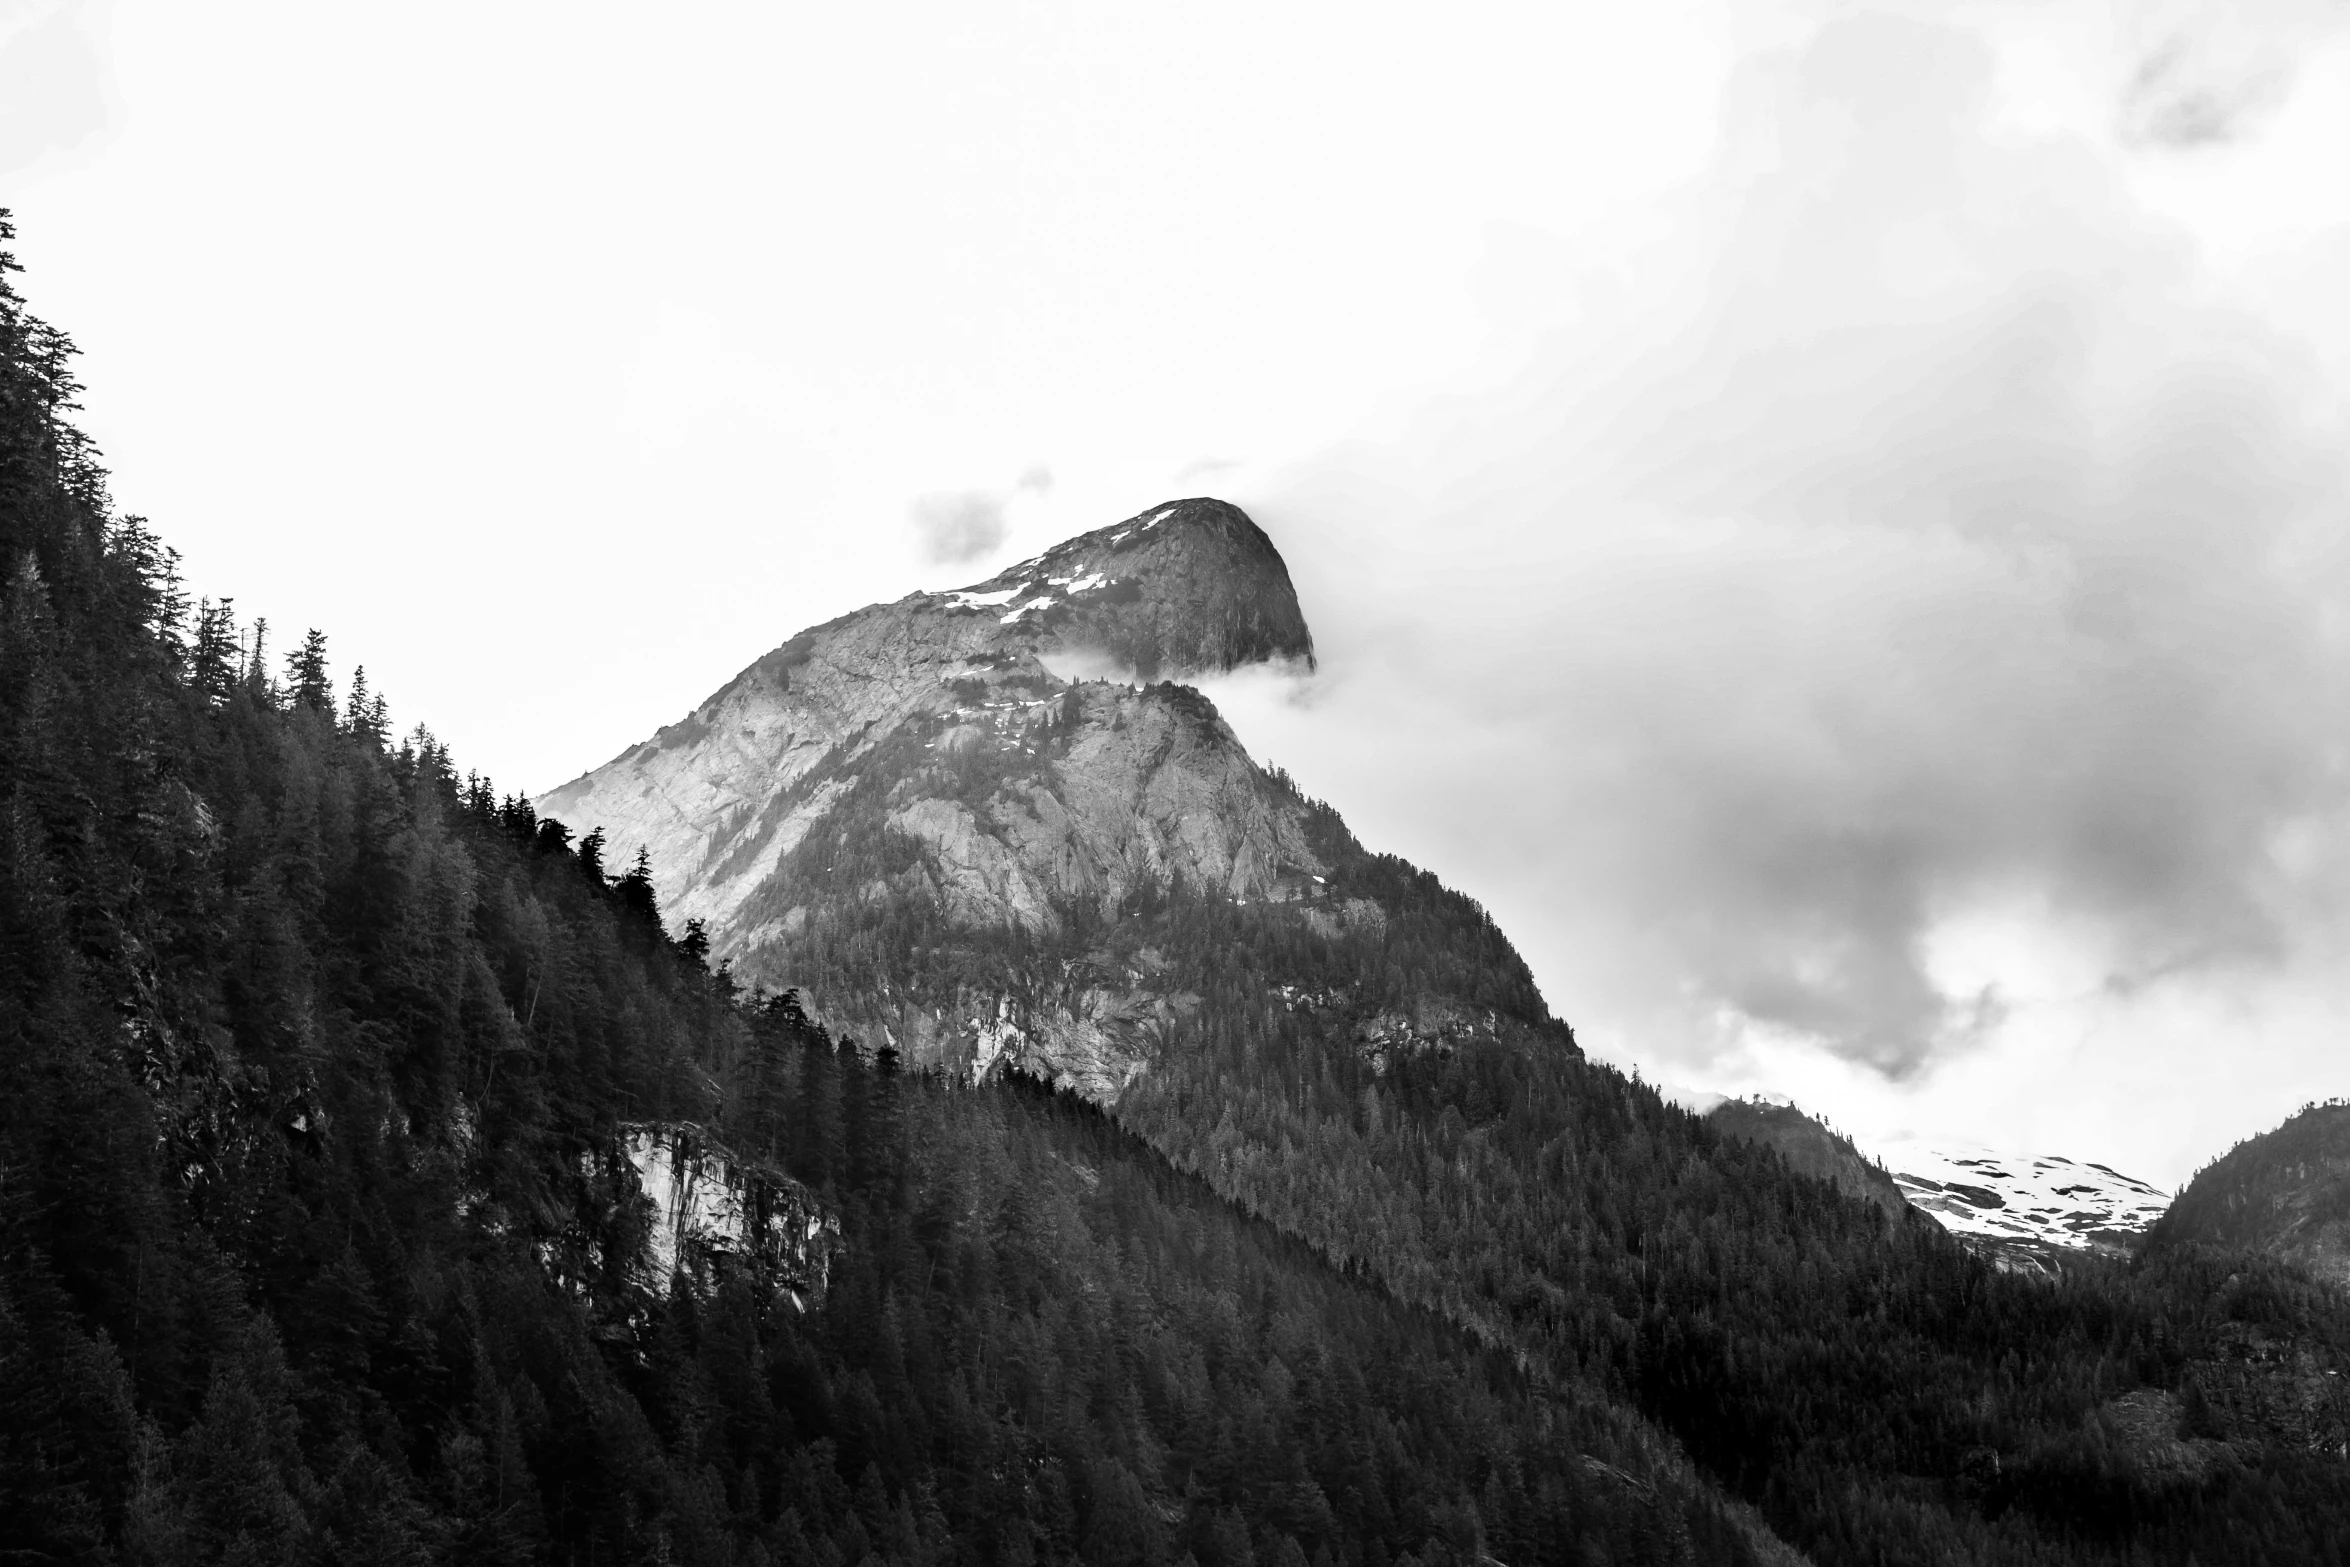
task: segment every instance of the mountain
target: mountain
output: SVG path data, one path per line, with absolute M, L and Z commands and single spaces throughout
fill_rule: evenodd
M 1978 1148 L 1901 1141 L 1880 1150 L 1905 1198 L 1958 1236 L 2020 1266 L 2036 1267 L 2086 1254 L 2125 1257 L 2171 1203 L 2168 1193 L 2099 1164 L 2053 1155 L 2023 1158 Z
M 70 346 L 23 311 L 0 253 L 0 1064 L 0 1553 L 10 1561 L 165 1567 L 230 1563 L 551 1564 L 667 1561 L 696 1567 L 1116 1563 L 1125 1567 L 1620 1561 L 1792 1563 L 1768 1529 L 1607 1389 L 1524 1363 L 1244 1210 L 1084 1104 L 1019 1079 L 976 1085 L 844 1045 L 784 996 L 742 993 L 691 933 L 673 939 L 643 878 L 609 875 L 588 841 L 454 766 L 427 729 L 390 736 L 381 702 L 355 689 L 338 705 L 315 632 L 276 669 L 224 603 L 187 604 L 167 547 L 108 503 L 103 472 L 68 423 Z
M 1584 1056 L 1485 911 L 1424 871 L 1360 845 L 1332 809 L 1255 764 L 1199 691 L 1118 667 L 1138 647 L 1156 650 L 1156 675 L 1304 654 L 1311 644 L 1278 551 L 1231 507 L 1190 500 L 1082 536 L 973 588 L 882 604 L 790 639 L 675 726 L 539 802 L 627 853 L 646 847 L 664 908 L 701 919 L 743 983 L 784 989 L 871 1053 L 983 1088 L 1033 1075 L 1081 1094 L 1175 1167 L 1334 1262 L 1567 1388 L 1599 1387 L 1792 1545 L 1826 1562 L 1901 1559 L 1926 1540 L 1943 1559 L 1993 1562 L 2038 1552 L 2125 1550 L 2149 1527 L 2177 1551 L 2226 1552 L 2228 1518 L 2258 1515 L 2280 1561 L 2319 1546 L 2334 1481 L 2273 1480 L 2299 1509 L 2286 1524 L 2249 1499 L 2177 1513 L 2165 1488 L 2234 1473 L 2198 1447 L 2183 1468 L 2162 1422 L 2265 1407 L 2266 1381 L 2228 1403 L 2200 1395 L 2237 1331 L 2330 1370 L 2337 1347 L 2324 1304 L 2249 1293 L 2212 1318 L 2200 1263 L 2173 1260 L 2136 1276 L 2095 1257 L 2066 1275 L 2098 1310 L 1965 1251 L 1937 1226 L 1903 1221 L 1899 1186 L 1822 1128 L 1760 1108 L 1701 1120 Z M 2228 1416 L 2227 1439 L 2268 1475 L 2333 1427 Z M 1250 634 L 1223 634 L 1225 594 Z M 1118 553 L 1150 540 L 1148 567 Z
M 1791 1104 L 1765 1099 L 1728 1099 L 1706 1110 L 1706 1121 L 1723 1133 L 1771 1147 L 1798 1173 L 1821 1180 L 1894 1216 L 1913 1208 L 2003 1268 L 2039 1274 L 2085 1256 L 2125 1257 L 2165 1210 L 2170 1199 L 2157 1189 L 2102 1165 L 2055 1156 L 2016 1158 L 1980 1148 L 1933 1146 L 1909 1138 L 1879 1145 L 1872 1155 Z
M 2286 1261 L 2334 1284 L 2350 1287 L 2350 1101 L 2308 1105 L 2273 1131 L 2246 1140 L 2197 1173 L 2156 1226 L 2156 1234 L 2170 1243 L 2193 1243 L 2252 1252 Z
M 747 983 L 797 987 L 826 1021 L 926 1066 L 979 1075 L 1011 1065 L 1111 1103 L 1149 1066 L 1166 1031 L 1198 1010 L 1205 982 L 1176 908 L 1216 907 L 1292 946 L 1357 947 L 1377 962 L 1301 961 L 1283 973 L 1282 1007 L 1344 1018 L 1370 1052 L 1391 1054 L 1531 1028 L 1571 1052 L 1515 953 L 1468 900 L 1362 849 L 1333 814 L 1254 762 L 1205 696 L 1169 680 L 1274 659 L 1312 663 L 1312 641 L 1280 553 L 1244 513 L 1218 500 L 1179 500 L 1069 541 L 969 588 L 874 606 L 789 638 L 672 726 L 536 801 L 541 811 L 606 833 L 608 855 L 648 854 L 663 910 L 706 922 L 714 953 Z M 1408 983 L 1391 959 L 1418 952 L 1434 961 Z
M 665 909 L 707 922 L 719 957 L 757 950 L 796 926 L 808 905 L 760 898 L 820 824 L 835 823 L 851 781 L 912 743 L 945 759 L 1034 746 L 1042 733 L 1081 730 L 1089 744 L 1051 769 L 1046 794 L 1019 799 L 1033 817 L 1015 828 L 962 811 L 897 811 L 891 821 L 929 841 L 941 891 L 972 918 L 1027 925 L 1049 920 L 1052 904 L 1082 895 L 1113 906 L 1139 885 L 1180 874 L 1236 897 L 1265 896 L 1296 880 L 1299 852 L 1227 731 L 1189 705 L 1122 684 L 1065 682 L 1052 668 L 1113 667 L 1147 684 L 1278 658 L 1312 662 L 1312 644 L 1284 564 L 1268 538 L 1238 509 L 1212 500 L 1178 501 L 1070 541 L 969 588 L 877 605 L 792 636 L 673 724 L 594 771 L 537 797 L 543 812 L 605 827 L 618 854 L 650 850 Z
M 336 697 L 319 633 L 273 661 L 224 603 L 186 603 L 167 547 L 113 504 L 71 412 L 70 345 L 25 312 L 0 267 L 0 1128 L 0 1549 L 16 1560 L 96 1564 L 674 1562 L 702 1567 L 1319 1567 L 2041 1563 L 2336 1562 L 2350 1525 L 2339 1373 L 2350 1368 L 2350 1307 L 2284 1261 L 2187 1242 L 2023 1279 L 1584 1058 L 1493 921 L 1431 874 L 1358 845 L 1332 811 L 1246 760 L 1196 692 L 1086 679 L 1069 661 L 1305 656 L 1251 533 L 1223 530 L 1242 577 L 1187 587 L 1197 541 L 1178 527 L 1140 628 L 1106 618 L 1032 648 L 1054 712 L 982 725 L 1001 690 L 906 651 L 954 703 L 820 742 L 835 799 L 741 896 L 726 968 L 701 929 L 672 930 L 650 865 L 612 873 L 606 843 L 459 769 L 427 729 L 392 735 L 380 697 Z M 1017 593 L 972 635 L 1024 635 Z M 1114 753 L 1142 725 L 1158 738 L 1139 762 Z
M 1860 1153 L 1852 1141 L 1790 1104 L 1758 1099 L 1728 1099 L 1705 1112 L 1709 1123 L 1725 1134 L 1771 1147 L 1799 1174 L 1826 1181 L 1849 1196 L 1869 1203 L 1898 1221 L 1909 1206 L 1903 1190 L 1885 1170 Z

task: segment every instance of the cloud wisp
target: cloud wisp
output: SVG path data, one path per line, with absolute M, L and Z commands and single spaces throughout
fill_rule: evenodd
M 1651 1059 L 1717 1065 L 1761 1039 L 1796 1040 L 1898 1084 L 1984 1044 L 2025 1004 L 2289 967 L 2325 939 L 2344 900 L 2350 499 L 2311 368 L 2269 329 L 2213 300 L 2188 243 L 2134 208 L 2107 155 L 2085 142 L 1997 134 L 1992 53 L 1972 31 L 1895 16 L 1835 20 L 1799 49 L 1748 63 L 1731 85 L 1718 168 L 1675 210 L 1674 236 L 1622 278 L 1582 279 L 1576 324 L 1542 339 L 1510 382 L 1429 409 L 1396 440 L 1344 450 L 1291 472 L 1261 502 L 1306 590 L 1328 675 L 1310 705 L 1243 702 L 1243 724 L 1349 810 L 1496 903 L 1563 1011 L 1605 1020 Z
M 50 159 L 80 154 L 115 126 L 111 66 L 104 45 L 109 7 L 100 0 L 8 0 L 0 5 L 0 177 L 20 174 Z
M 2236 140 L 2256 129 L 2287 97 L 2306 49 L 2350 20 L 2339 0 L 2142 0 L 2122 13 L 2126 74 L 2118 106 L 2120 131 L 2129 140 L 2171 148 L 2189 148 Z
M 1039 464 L 1025 471 L 1009 491 L 971 490 L 929 493 L 914 500 L 908 516 L 922 561 L 935 565 L 964 565 L 983 558 L 1000 549 L 1010 535 L 1009 503 L 1022 494 L 1045 495 L 1052 487 L 1053 477 L 1049 469 Z

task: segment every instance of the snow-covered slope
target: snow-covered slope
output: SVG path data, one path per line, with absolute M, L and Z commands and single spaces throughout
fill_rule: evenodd
M 2006 1251 L 2123 1253 L 2165 1211 L 2170 1195 L 2103 1165 L 2054 1155 L 2025 1157 L 1959 1145 L 1894 1140 L 1869 1150 L 1888 1167 L 1909 1203 L 1929 1213 L 1955 1234 Z

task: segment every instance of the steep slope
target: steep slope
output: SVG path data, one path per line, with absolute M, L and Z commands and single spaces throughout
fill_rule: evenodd
M 1178 684 L 1077 677 L 1107 667 L 1142 679 L 1312 656 L 1310 637 L 1280 554 L 1243 513 L 1218 501 L 1189 499 L 1080 537 L 971 588 L 877 605 L 789 639 L 678 723 L 538 803 L 578 827 L 602 826 L 618 859 L 648 850 L 665 910 L 707 922 L 715 953 L 748 982 L 800 987 L 827 1021 L 924 1065 L 982 1074 L 1010 1063 L 1109 1103 L 1123 1093 L 1204 993 L 1196 911 L 1210 906 L 1265 924 L 1287 942 L 1351 950 L 1348 961 L 1294 964 L 1265 983 L 1282 1007 L 1344 1016 L 1370 1052 L 1388 1054 L 1536 1027 L 1569 1049 L 1517 958 L 1473 905 L 1429 881 L 1382 870 L 1331 814 L 1255 764 L 1204 695 Z M 1453 971 L 1406 984 L 1390 959 L 1432 946 Z
M 1886 1222 L 1886 1198 L 1795 1177 L 1778 1148 L 1703 1125 L 1637 1081 L 1586 1061 L 1493 921 L 1425 871 L 1363 849 L 1333 812 L 1251 762 L 1202 696 L 1181 686 L 1073 679 L 1114 659 L 1115 603 L 1078 637 L 1029 642 L 1035 563 L 986 586 L 869 610 L 792 642 L 762 665 L 825 658 L 824 688 L 890 694 L 780 775 L 730 774 L 731 811 L 703 811 L 732 849 L 680 839 L 675 896 L 728 886 L 712 929 L 746 981 L 801 989 L 813 1011 L 885 1062 L 893 1051 L 963 1083 L 1014 1066 L 1074 1089 L 1221 1196 L 1562 1388 L 1600 1386 L 1676 1439 L 1704 1474 L 1820 1563 L 2222 1559 L 2252 1531 L 2270 1560 L 2321 1560 L 2350 1516 L 2350 1477 L 2298 1468 L 2327 1422 L 2227 1427 L 2231 1463 L 2193 1470 L 2218 1489 L 2185 1498 L 2171 1447 L 2116 1448 L 2110 1427 L 2181 1409 L 2239 1328 L 2325 1359 L 2350 1332 L 2325 1303 L 2244 1291 L 2213 1308 L 2202 1273 L 2173 1265 L 2142 1275 L 2092 1257 L 2058 1290 L 2004 1273 L 1933 1224 Z M 546 802 L 631 848 L 625 823 L 711 797 L 686 760 L 721 770 L 741 760 L 702 715 L 812 733 L 797 664 L 749 709 L 730 709 L 756 670 L 671 734 L 679 761 L 644 746 Z M 1261 604 L 1273 589 L 1185 543 L 1178 513 L 1164 515 L 1163 599 L 1208 602 L 1180 580 L 1198 558 L 1222 587 Z M 1123 524 L 1046 556 L 1077 562 L 1138 525 Z M 887 667 L 894 649 L 919 666 L 912 680 Z M 773 845 L 742 823 L 781 822 Z
M 2156 1225 L 2152 1239 L 2171 1244 L 2193 1242 L 2231 1250 L 2258 1252 L 2301 1267 L 2317 1278 L 2350 1288 L 2350 1102 L 2336 1101 L 2306 1107 L 2276 1129 L 2244 1141 L 2198 1173 Z
M 1926 1224 L 1897 1225 L 1571 1050 L 1492 922 L 1428 875 L 1356 847 L 1332 814 L 1253 772 L 1247 785 L 1326 868 L 1313 896 L 1272 902 L 1146 875 L 1115 908 L 1078 896 L 1025 923 L 916 895 L 936 856 L 888 814 L 937 781 L 998 827 L 1010 747 L 951 749 L 947 776 L 874 766 L 812 860 L 795 962 L 858 1007 L 966 992 L 1001 1032 L 1094 986 L 1156 994 L 1152 1063 L 1104 1113 L 1022 1083 L 896 1072 L 887 1049 L 846 1049 L 785 996 L 745 996 L 663 928 L 644 883 L 609 877 L 564 828 L 453 769 L 427 733 L 389 744 L 376 706 L 334 707 L 307 648 L 278 684 L 223 606 L 183 614 L 164 550 L 136 523 L 108 521 L 101 477 L 57 413 L 73 401 L 63 344 L 24 316 L 0 274 L 0 1062 L 0 1546 L 26 1561 L 1178 1564 L 1787 1563 L 1776 1529 L 1822 1565 L 2338 1563 L 2350 1516 L 2338 1383 L 2350 1354 L 2342 1296 L 2273 1261 L 2185 1246 L 2071 1271 L 2063 1289 L 2003 1277 Z
M 139 524 L 109 521 L 87 451 L 54 421 L 72 399 L 63 345 L 21 314 L 0 260 L 0 1063 L 0 1557 L 58 1563 L 828 1564 L 1465 1562 L 1786 1564 L 1792 1558 L 1624 1406 L 1593 1387 L 1561 1389 L 1239 1210 L 1090 1109 L 1016 1084 L 950 1084 L 841 1047 L 787 998 L 746 998 L 663 928 L 642 885 L 609 877 L 563 827 L 455 771 L 426 731 L 391 743 L 373 703 L 335 711 L 315 637 L 277 682 L 222 605 L 186 614 L 165 552 Z
M 1909 1206 L 1902 1188 L 1882 1169 L 1859 1152 L 1853 1142 L 1792 1105 L 1762 1100 L 1731 1099 L 1713 1107 L 1705 1117 L 1721 1133 L 1772 1147 L 1797 1173 L 1829 1182 L 1847 1195 L 1870 1203 L 1897 1220 Z
M 1034 730 L 1067 687 L 1046 665 L 1115 667 L 1146 683 L 1281 657 L 1311 662 L 1312 644 L 1278 551 L 1241 511 L 1213 500 L 1186 500 L 1077 538 L 963 591 L 912 594 L 799 633 L 751 665 L 684 718 L 597 769 L 537 798 L 542 811 L 579 825 L 602 824 L 621 857 L 649 849 L 665 909 L 707 922 L 719 956 L 737 955 L 767 936 L 742 911 L 889 743 L 915 732 L 925 747 L 953 752 Z M 976 915 L 1033 924 L 1054 892 L 1116 899 L 1141 880 L 1178 872 L 1245 897 L 1277 882 L 1285 846 L 1262 823 L 1232 824 L 1237 748 L 1211 724 L 1180 725 L 1163 705 L 1125 687 L 1098 686 L 1078 722 L 1099 733 L 1141 731 L 1086 758 L 1161 785 L 1142 820 L 1103 820 L 1084 798 L 1066 819 L 1044 825 L 1008 880 L 1000 863 L 953 864 L 952 885 Z M 959 848 L 968 843 L 955 821 L 916 812 L 905 825 Z M 1154 748 L 1188 741 L 1202 766 L 1164 767 Z

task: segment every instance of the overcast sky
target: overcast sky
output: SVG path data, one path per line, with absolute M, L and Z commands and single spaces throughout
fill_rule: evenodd
M 980 578 L 1016 555 L 1185 493 L 1246 505 L 1288 555 L 1324 656 L 1321 675 L 1223 681 L 1215 693 L 1246 740 L 1340 807 L 1367 842 L 1408 854 L 1489 903 L 1593 1050 L 1688 1090 L 1789 1093 L 1865 1141 L 1915 1133 L 2096 1159 L 2166 1183 L 2309 1098 L 2350 1091 L 2350 565 L 2342 390 L 2350 378 L 2350 50 L 2338 4 L 1778 5 L 598 6 L 0 0 L 0 181 L 34 307 L 76 337 L 117 496 L 180 547 L 193 585 L 331 650 L 507 787 L 559 783 L 668 721 L 793 630 L 870 601 Z

